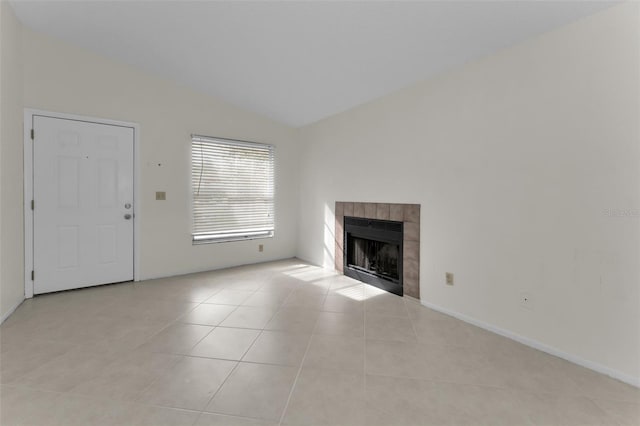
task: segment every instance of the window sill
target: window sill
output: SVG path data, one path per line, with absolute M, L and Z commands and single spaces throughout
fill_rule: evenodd
M 233 242 L 246 241 L 250 240 L 265 239 L 269 239 L 273 238 L 273 234 L 271 235 L 260 235 L 256 236 L 236 237 L 213 238 L 205 239 L 200 239 L 198 240 L 192 239 L 192 245 L 198 245 L 211 244 Z

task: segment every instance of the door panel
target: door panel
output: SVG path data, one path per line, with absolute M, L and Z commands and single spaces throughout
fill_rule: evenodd
M 35 139 L 33 145 L 34 183 L 34 290 L 36 294 L 122 281 L 133 280 L 133 128 L 40 116 L 34 116 Z M 131 219 L 125 219 L 125 214 L 131 214 Z

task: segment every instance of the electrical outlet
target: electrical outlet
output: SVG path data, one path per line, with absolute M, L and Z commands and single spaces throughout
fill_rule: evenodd
M 258 249 L 259 252 L 263 252 L 264 251 L 264 247 L 263 244 L 259 244 Z
M 157 191 L 156 194 L 156 200 L 166 200 L 166 192 L 162 191 Z
M 446 275 L 446 284 L 451 286 L 454 285 L 454 274 L 449 272 L 447 272 Z

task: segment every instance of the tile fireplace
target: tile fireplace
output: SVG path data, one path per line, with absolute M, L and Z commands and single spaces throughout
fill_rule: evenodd
M 336 243 L 335 260 L 336 269 L 348 276 L 379 287 L 394 294 L 420 298 L 419 281 L 420 258 L 419 254 L 420 240 L 420 205 L 410 204 L 343 202 L 335 202 L 335 245 Z

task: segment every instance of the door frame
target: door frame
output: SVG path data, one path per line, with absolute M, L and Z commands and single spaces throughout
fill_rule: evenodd
M 133 263 L 134 281 L 140 281 L 139 263 L 140 259 L 140 246 L 139 242 L 140 222 L 139 184 L 140 180 L 139 146 L 140 132 L 140 126 L 136 123 L 113 120 L 88 116 L 55 112 L 35 109 L 24 108 L 24 155 L 23 159 L 24 165 L 24 197 L 23 201 L 24 223 L 24 280 L 25 298 L 32 298 L 34 294 L 34 283 L 31 279 L 31 274 L 34 269 L 34 244 L 33 211 L 31 207 L 31 201 L 33 197 L 33 142 L 31 138 L 31 131 L 33 127 L 33 120 L 35 116 L 42 116 L 51 118 L 71 120 L 106 125 L 114 125 L 133 129 L 133 163 L 134 171 L 133 176 L 134 208 Z

